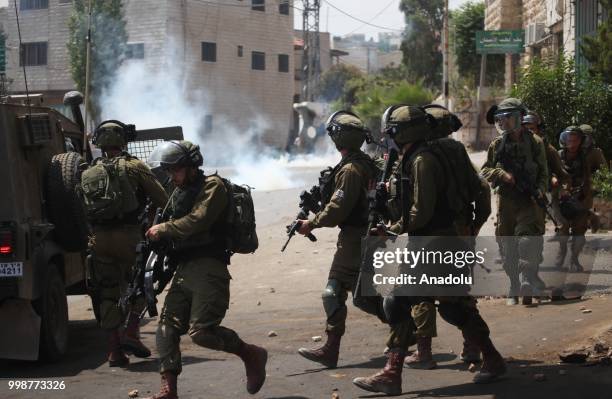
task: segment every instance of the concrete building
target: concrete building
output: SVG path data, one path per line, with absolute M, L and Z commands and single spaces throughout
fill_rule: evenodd
M 187 97 L 203 89 L 210 100 L 199 135 L 203 135 L 222 130 L 224 122 L 230 120 L 236 129 L 245 131 L 253 127 L 255 121 L 263 121 L 260 142 L 277 147 L 285 147 L 291 123 L 294 89 L 293 0 L 250 0 L 246 1 L 218 0 L 207 2 L 196 0 L 140 0 L 123 2 L 128 35 L 127 59 L 142 61 L 154 71 L 171 66 L 181 74 L 180 79 L 187 84 Z M 69 34 L 67 24 L 72 7 L 72 0 L 20 0 L 20 21 L 29 87 L 31 91 L 44 92 L 51 103 L 60 101 L 64 92 L 74 88 L 69 69 L 69 62 L 66 44 Z M 8 12 L 6 21 L 7 45 L 7 75 L 14 80 L 11 91 L 20 92 L 25 90 L 19 59 L 17 31 L 14 12 Z
M 354 34 L 343 37 L 333 37 L 333 48 L 350 53 L 341 60 L 347 64 L 352 65 L 358 68 L 365 74 L 374 73 L 386 67 L 394 65 L 397 66 L 401 63 L 402 57 L 402 52 L 398 49 L 401 43 L 401 39 L 392 34 L 379 34 L 380 41 L 366 40 L 365 34 Z

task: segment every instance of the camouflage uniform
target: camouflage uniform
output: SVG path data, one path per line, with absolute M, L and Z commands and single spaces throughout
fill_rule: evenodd
M 503 182 L 501 178 L 506 172 L 498 155 L 502 152 L 518 167 L 524 169 L 526 175 L 533 179 L 532 183 L 540 193 L 545 193 L 548 188 L 548 171 L 545 148 L 542 139 L 532 134 L 526 128 L 521 128 L 519 141 L 513 141 L 506 133 L 492 141 L 488 150 L 487 159 L 482 168 L 481 174 L 494 186 L 498 188 L 498 206 L 496 235 L 501 237 L 518 236 L 519 240 L 504 239 L 503 252 L 503 261 L 504 269 L 510 278 L 511 285 L 510 296 L 517 296 L 522 283 L 526 288 L 532 286 L 542 254 L 543 244 L 542 236 L 545 231 L 544 211 L 528 196 L 520 192 L 514 187 Z

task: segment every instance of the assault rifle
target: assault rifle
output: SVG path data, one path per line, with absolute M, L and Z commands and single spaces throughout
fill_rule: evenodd
M 300 220 L 307 219 L 310 212 L 315 213 L 319 212 L 321 209 L 321 195 L 319 186 L 313 186 L 309 191 L 303 190 L 299 197 L 300 198 L 299 207 L 300 209 L 296 217 L 296 219 L 292 224 L 287 226 L 287 232 L 288 238 L 281 250 L 283 253 L 290 241 L 299 229 L 302 223 Z M 311 233 L 305 236 L 312 242 L 317 241 L 317 238 Z
M 366 232 L 366 238 L 368 238 L 372 228 L 382 225 L 383 217 L 386 212 L 386 205 L 388 197 L 388 193 L 386 185 L 387 180 L 389 180 L 393 166 L 398 158 L 398 154 L 397 150 L 392 148 L 388 153 L 381 176 L 374 189 L 369 191 L 368 196 L 368 202 L 369 206 L 368 213 L 368 229 Z

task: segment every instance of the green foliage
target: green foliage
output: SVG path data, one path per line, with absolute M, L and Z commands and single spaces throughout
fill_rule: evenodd
M 612 155 L 612 138 L 609 134 L 612 129 L 612 89 L 600 77 L 577 73 L 573 61 L 568 58 L 560 58 L 550 66 L 537 58 L 522 72 L 517 85 L 513 88 L 512 96 L 521 98 L 527 106 L 541 114 L 546 125 L 545 132 L 551 143 L 557 144 L 560 131 L 570 125 L 590 124 L 594 130 L 594 138 L 597 144 L 604 152 L 608 160 Z
M 319 95 L 322 101 L 329 102 L 333 102 L 342 99 L 342 101 L 350 101 L 350 98 L 343 98 L 349 96 L 346 90 L 348 82 L 355 79 L 359 79 L 363 77 L 363 73 L 356 67 L 348 65 L 341 64 L 333 66 L 326 72 L 322 75 L 319 90 Z
M 603 77 L 608 84 L 612 84 L 612 17 L 608 17 L 597 29 L 597 33 L 593 36 L 585 36 L 581 45 L 581 49 L 584 56 L 590 63 L 589 68 L 590 73 L 594 75 L 599 75 Z M 612 15 L 612 0 L 600 0 L 602 7 L 607 10 L 609 15 Z
M 100 115 L 99 100 L 101 95 L 110 85 L 116 72 L 124 58 L 127 39 L 126 24 L 123 15 L 121 0 L 92 0 L 91 52 L 90 67 L 90 92 L 89 105 L 91 114 L 94 121 Z M 87 31 L 88 27 L 88 0 L 75 0 L 73 9 L 69 22 L 70 38 L 67 45 L 69 51 L 71 74 L 79 91 L 85 92 Z
M 593 186 L 595 191 L 597 191 L 597 196 L 607 201 L 612 201 L 612 172 L 608 169 L 599 169 L 593 176 Z
M 380 131 L 380 119 L 386 108 L 393 105 L 399 104 L 424 105 L 430 103 L 433 98 L 433 93 L 429 90 L 425 88 L 419 83 L 413 84 L 400 80 L 391 80 L 385 79 L 382 75 L 363 81 L 361 85 L 356 92 L 355 103 L 353 109 L 364 121 L 369 128 L 374 132 Z
M 459 75 L 465 79 L 469 86 L 474 87 L 478 85 L 480 74 L 480 56 L 476 51 L 475 33 L 484 29 L 485 5 L 483 1 L 475 2 L 469 1 L 451 14 L 451 50 L 453 48 Z M 487 86 L 502 85 L 504 78 L 504 55 L 498 54 L 492 54 L 487 56 L 487 74 L 486 78 Z
M 443 23 L 444 0 L 400 0 L 400 10 L 405 14 L 406 28 L 401 47 L 403 54 L 403 63 L 406 67 L 411 81 L 415 82 L 421 78 L 428 87 L 438 87 L 441 83 L 442 70 L 441 35 Z

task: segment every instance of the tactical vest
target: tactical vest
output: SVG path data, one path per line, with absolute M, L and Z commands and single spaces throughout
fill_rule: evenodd
M 229 263 L 229 255 L 227 249 L 226 232 L 226 218 L 227 208 L 217 218 L 209 230 L 205 232 L 195 234 L 187 239 L 174 242 L 173 249 L 171 257 L 178 261 L 183 261 L 198 257 L 209 256 L 220 260 L 225 263 Z M 171 197 L 167 212 L 171 220 L 179 219 L 189 214 L 192 210 L 196 203 L 197 198 L 203 188 L 207 178 L 199 169 L 194 182 L 183 188 L 176 188 Z
M 322 172 L 319 181 L 322 208 L 329 203 L 336 189 L 335 184 L 335 179 L 338 172 L 346 165 L 351 164 L 359 171 L 360 175 L 365 177 L 359 199 L 345 220 L 339 227 L 349 226 L 358 227 L 365 227 L 368 222 L 368 204 L 367 195 L 369 182 L 376 179 L 380 173 L 380 171 L 375 162 L 367 155 L 362 152 L 354 152 L 349 154 L 339 163 L 333 168 L 329 168 Z
M 530 144 L 522 147 L 520 143 L 510 141 L 510 134 L 506 133 L 502 138 L 500 143 L 496 149 L 495 158 L 495 164 L 506 170 L 510 167 L 503 163 L 505 158 L 511 159 L 514 164 L 523 170 L 530 180 L 528 183 L 533 186 L 536 186 L 538 173 L 541 173 L 535 159 L 539 155 L 540 149 L 537 142 L 532 133 L 523 128 L 522 138 Z M 511 192 L 516 196 L 524 196 L 514 188 L 502 185 L 501 192 L 506 194 Z M 526 149 L 526 152 L 521 150 L 521 148 Z
M 585 183 L 587 183 L 588 177 L 586 162 L 584 151 L 580 150 L 576 158 L 569 160 L 567 156 L 567 152 L 564 148 L 560 152 L 561 160 L 562 158 L 564 168 L 571 177 L 571 182 L 572 188 L 579 188 L 584 189 Z

